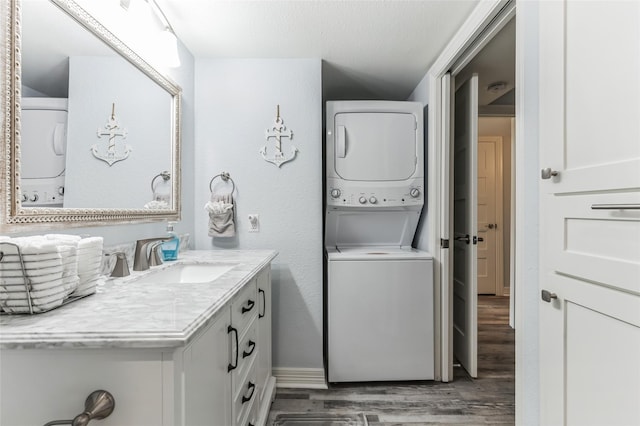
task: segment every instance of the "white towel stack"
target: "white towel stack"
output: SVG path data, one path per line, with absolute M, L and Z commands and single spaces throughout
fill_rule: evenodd
M 70 296 L 84 296 L 95 293 L 97 285 L 102 283 L 103 279 L 100 275 L 100 268 L 102 260 L 103 242 L 103 237 L 82 238 L 78 243 L 78 274 L 80 281 L 78 287 Z
M 30 237 L 4 238 L 0 240 L 0 250 L 4 255 L 0 262 L 0 308 L 7 313 L 30 313 L 28 297 L 19 256 L 16 247 L 2 242 L 12 243 L 20 247 L 26 275 L 31 285 L 30 297 L 34 313 L 44 312 L 59 306 L 71 295 L 85 295 L 95 292 L 95 284 L 98 278 L 94 271 L 98 271 L 102 253 L 102 238 L 91 239 L 85 244 L 80 237 L 68 235 L 47 235 Z

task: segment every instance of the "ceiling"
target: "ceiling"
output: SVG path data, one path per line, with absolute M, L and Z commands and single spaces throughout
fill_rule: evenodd
M 406 100 L 451 39 L 471 13 L 479 0 L 253 0 L 156 0 L 167 16 L 178 36 L 196 58 L 321 58 L 324 100 L 359 99 Z M 68 69 L 67 55 L 70 48 L 77 55 L 85 51 L 101 52 L 95 45 L 97 39 L 83 32 L 67 17 L 50 18 L 54 14 L 63 15 L 46 0 L 23 0 L 23 79 L 50 96 L 65 96 L 62 81 Z M 461 81 L 473 72 L 479 73 L 479 105 L 512 104 L 515 75 L 515 20 L 511 21 L 458 75 L 457 80 Z M 487 91 L 489 83 L 506 82 L 504 90 L 494 93 Z M 103 4 L 123 12 L 117 0 Z M 54 93 L 55 88 L 62 88 L 59 93 Z
M 196 58 L 321 58 L 323 62 L 323 82 L 324 98 L 328 100 L 353 99 L 373 99 L 406 100 L 449 41 L 462 25 L 480 0 L 302 0 L 292 1 L 270 0 L 255 1 L 237 0 L 157 0 L 178 36 Z

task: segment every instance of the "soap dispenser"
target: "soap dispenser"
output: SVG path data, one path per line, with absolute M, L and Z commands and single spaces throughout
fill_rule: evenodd
M 180 243 L 180 241 L 174 231 L 174 226 L 175 222 L 168 222 L 166 230 L 168 234 L 167 236 L 168 240 L 162 243 L 161 248 L 164 262 L 165 261 L 177 260 Z

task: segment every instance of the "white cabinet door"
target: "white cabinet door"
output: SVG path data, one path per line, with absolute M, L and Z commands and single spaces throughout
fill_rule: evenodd
M 258 301 L 259 305 L 258 320 L 258 388 L 260 398 L 259 401 L 263 400 L 265 390 L 272 373 L 271 329 L 271 290 L 270 271 L 268 267 L 260 273 L 257 278 L 258 290 Z
M 540 165 L 543 170 L 540 183 L 540 291 L 540 375 L 541 425 L 640 425 L 640 270 L 640 1 L 595 2 L 556 1 L 540 3 Z
M 232 424 L 232 415 L 231 411 L 232 403 L 231 376 L 228 371 L 230 359 L 230 335 L 228 331 L 230 323 L 230 311 L 228 307 L 209 328 L 196 340 L 185 349 L 184 358 L 185 398 L 185 425 L 190 426 L 199 426 L 203 425 L 218 426 L 228 426 Z
M 166 424 L 163 420 L 164 402 L 171 399 L 163 394 L 163 354 L 158 350 L 96 349 L 83 349 L 15 350 L 3 349 L 1 354 L 0 395 L 0 425 L 23 426 L 41 425 L 54 420 L 72 419 L 83 411 L 85 398 L 93 391 L 102 389 L 111 393 L 115 400 L 115 409 L 109 417 L 100 421 L 101 426 L 154 426 Z

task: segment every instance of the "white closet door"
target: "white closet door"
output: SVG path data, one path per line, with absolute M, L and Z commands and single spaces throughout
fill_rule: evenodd
M 541 424 L 594 425 L 640 425 L 640 281 L 640 1 L 588 2 L 540 2 L 540 159 L 541 163 L 540 206 L 541 263 L 540 282 L 540 374 Z
M 476 243 L 477 233 L 477 160 L 478 122 L 478 76 L 474 75 L 455 92 L 454 121 L 454 207 L 453 284 L 454 288 L 453 303 L 453 334 L 454 356 L 472 377 L 477 377 L 477 247 Z

